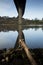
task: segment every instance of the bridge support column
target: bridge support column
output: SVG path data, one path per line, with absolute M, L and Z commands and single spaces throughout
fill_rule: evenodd
M 19 30 L 18 32 L 19 32 L 18 38 L 17 41 L 16 49 L 18 45 L 19 46 L 24 49 L 25 52 L 31 64 L 32 65 L 37 65 L 31 54 L 31 53 L 28 49 L 28 48 L 25 43 L 26 42 L 22 40 L 25 38 L 21 36 L 24 36 L 22 30 L 22 11 L 20 7 L 19 10 L 19 21 L 18 19 L 19 25 L 18 24 L 19 28 L 18 26 Z
M 19 9 L 19 14 L 18 25 L 19 23 L 18 27 L 19 31 L 18 30 L 19 34 L 19 39 L 22 39 L 22 11 L 20 7 Z

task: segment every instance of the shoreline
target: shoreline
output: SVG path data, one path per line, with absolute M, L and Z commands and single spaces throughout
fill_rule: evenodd
M 31 65 L 30 62 L 29 62 L 27 57 L 23 49 L 14 49 L 14 48 L 7 50 L 5 49 L 1 51 L 0 49 L 0 65 L 7 64 L 6 65 L 10 64 L 13 65 L 11 64 L 19 65 L 24 64 L 25 65 L 29 65 L 27 64 Z M 29 50 L 31 53 L 33 57 L 37 63 L 38 65 L 42 65 L 43 61 L 43 48 L 41 49 L 42 48 L 38 49 L 29 49 Z M 40 61 L 39 62 L 39 60 L 40 60 Z M 1 64 L 1 63 L 2 63 L 3 64 Z

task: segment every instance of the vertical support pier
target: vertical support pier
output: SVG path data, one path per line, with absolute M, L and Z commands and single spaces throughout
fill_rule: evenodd
M 16 49 L 18 45 L 18 48 L 20 46 L 21 48 L 22 46 L 24 50 L 31 64 L 32 65 L 37 65 L 34 59 L 31 54 L 31 53 L 28 49 L 28 48 L 23 40 L 21 39 L 23 39 L 22 35 L 23 37 L 22 28 L 22 11 L 20 7 L 19 10 L 19 14 L 18 25 L 18 29 L 19 29 L 18 33 L 19 33 L 16 45 Z
M 19 32 L 19 39 L 22 39 L 22 11 L 20 7 L 19 9 L 19 20 L 18 18 L 19 26 L 18 25 Z
M 37 65 L 31 54 L 31 53 L 28 49 L 28 48 L 25 43 L 22 39 L 22 11 L 20 7 L 19 10 L 19 45 L 21 45 L 21 48 L 22 46 L 27 56 L 30 61 L 31 65 Z

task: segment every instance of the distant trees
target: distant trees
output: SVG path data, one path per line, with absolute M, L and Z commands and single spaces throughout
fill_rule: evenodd
M 35 20 L 38 20 L 36 17 Z
M 18 25 L 18 18 L 13 17 L 11 18 L 7 16 L 6 16 L 1 17 L 0 15 L 0 24 L 14 24 Z M 43 24 L 43 17 L 42 20 L 38 20 L 37 18 L 30 20 L 22 18 L 22 25 L 26 25 L 35 24 Z
M 43 22 L 43 17 L 42 20 Z

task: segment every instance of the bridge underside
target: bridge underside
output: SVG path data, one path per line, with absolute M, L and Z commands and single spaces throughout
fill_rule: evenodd
M 15 5 L 17 9 L 18 15 L 19 13 L 19 7 L 22 11 L 22 16 L 23 16 L 25 9 L 26 0 L 14 0 Z

